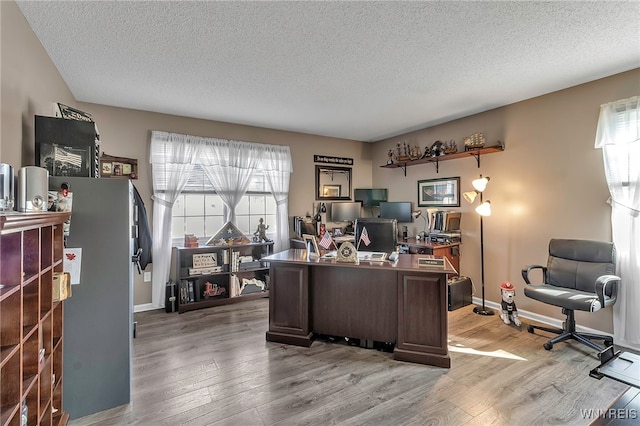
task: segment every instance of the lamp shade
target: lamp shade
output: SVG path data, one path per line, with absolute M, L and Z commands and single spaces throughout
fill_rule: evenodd
M 463 197 L 467 202 L 472 203 L 473 203 L 478 194 L 478 192 L 476 191 L 468 191 L 470 192 L 465 192 L 463 193 Z
M 483 216 L 490 216 L 491 214 L 491 206 L 490 201 L 485 201 L 479 206 L 474 210 L 480 215 Z
M 479 192 L 483 192 L 486 188 L 487 185 L 490 178 L 486 177 L 481 177 L 472 181 L 472 184 L 475 189 Z

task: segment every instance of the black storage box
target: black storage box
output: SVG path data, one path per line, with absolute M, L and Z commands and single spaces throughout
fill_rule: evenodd
M 471 304 L 472 302 L 472 283 L 470 277 L 460 276 L 455 276 L 448 279 L 447 283 L 448 285 L 448 311 L 452 311 Z

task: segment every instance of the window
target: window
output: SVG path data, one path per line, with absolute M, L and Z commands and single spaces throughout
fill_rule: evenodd
M 200 166 L 196 165 L 183 191 L 178 197 L 173 207 L 171 233 L 174 244 L 182 244 L 185 234 L 194 234 L 202 241 L 207 239 L 216 233 L 224 224 L 225 206 L 208 179 Z M 263 217 L 265 225 L 269 226 L 267 234 L 275 234 L 276 214 L 276 203 L 268 189 L 262 173 L 256 171 L 248 190 L 236 208 L 236 225 L 240 230 L 248 235 L 252 235 L 256 231 L 259 219 Z

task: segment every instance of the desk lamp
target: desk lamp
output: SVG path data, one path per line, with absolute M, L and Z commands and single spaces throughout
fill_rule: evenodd
M 418 210 L 412 212 L 413 219 L 417 219 L 418 217 L 422 217 L 425 222 L 424 226 L 424 230 L 417 235 L 417 239 L 421 239 L 426 240 L 426 235 L 427 235 L 426 231 L 427 227 L 427 219 L 422 213 L 422 211 Z
M 480 216 L 480 241 L 481 263 L 481 277 L 482 299 L 482 307 L 474 307 L 474 313 L 487 316 L 490 315 L 494 315 L 494 311 L 490 310 L 485 307 L 485 283 L 484 260 L 483 225 L 483 217 L 491 215 L 491 208 L 490 201 L 483 201 L 483 193 L 486 188 L 490 178 L 480 176 L 480 178 L 472 181 L 474 191 L 465 192 L 463 196 L 466 201 L 470 203 L 473 203 L 478 195 L 480 195 L 480 205 L 475 210 Z

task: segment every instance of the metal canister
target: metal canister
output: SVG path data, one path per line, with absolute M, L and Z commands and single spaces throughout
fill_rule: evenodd
M 12 166 L 8 164 L 4 163 L 0 163 L 0 211 L 8 211 L 13 210 L 14 206 L 14 171 Z
M 48 183 L 49 173 L 47 169 L 35 166 L 25 166 L 20 169 L 18 173 L 18 187 L 19 191 L 18 198 L 18 210 L 25 212 L 28 211 L 46 211 L 48 200 Z

